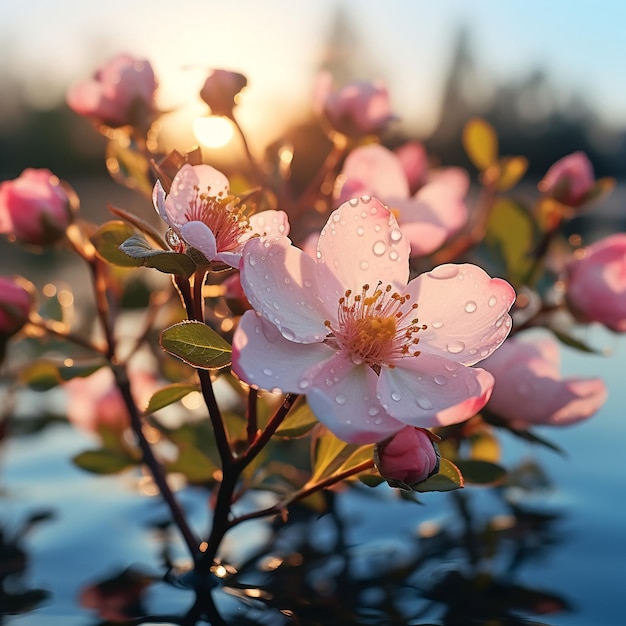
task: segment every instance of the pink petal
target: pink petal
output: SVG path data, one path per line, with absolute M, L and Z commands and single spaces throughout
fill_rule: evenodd
M 377 388 L 381 404 L 393 417 L 407 424 L 419 427 L 429 427 L 446 425 L 463 421 L 471 417 L 484 406 L 490 396 L 494 380 L 492 375 L 479 368 L 466 367 L 454 361 L 438 356 L 423 353 L 416 357 L 404 357 L 395 368 L 382 368 Z
M 208 226 L 202 222 L 198 221 L 191 221 L 183 224 L 179 229 L 181 236 L 187 244 L 198 250 L 210 261 L 215 260 L 217 252 L 216 240 L 214 235 Z
M 371 368 L 363 365 L 355 366 L 349 359 L 342 355 L 337 355 L 320 370 L 307 391 L 307 400 L 311 409 L 319 420 L 329 428 L 337 437 L 346 442 L 362 444 L 380 441 L 399 431 L 404 426 L 385 412 L 376 398 L 376 389 L 377 377 Z
M 449 229 L 442 225 L 432 213 L 429 206 L 414 198 L 400 200 L 389 199 L 390 205 L 398 211 L 398 217 L 402 234 L 409 240 L 411 257 L 424 256 L 432 253 L 443 245 L 450 234 Z
M 402 234 L 392 213 L 377 198 L 363 197 L 359 199 L 353 199 L 343 204 L 331 214 L 320 235 L 317 251 L 320 292 L 331 305 L 335 305 L 346 289 L 358 291 L 366 284 L 375 287 L 379 281 L 403 288 L 408 278 L 409 243 Z
M 411 190 L 414 191 L 423 184 L 428 173 L 428 157 L 425 148 L 421 143 L 415 142 L 408 142 L 393 151 L 397 157 L 403 169 Z
M 184 165 L 180 170 L 174 180 L 182 173 L 182 177 L 186 177 L 187 172 L 182 172 L 187 168 L 191 168 L 196 179 L 196 183 L 202 193 L 207 193 L 211 196 L 220 196 L 227 195 L 229 188 L 229 182 L 227 177 L 220 171 L 206 164 L 194 165 L 196 166 Z M 189 182 L 193 179 L 189 177 Z
M 271 238 L 279 236 L 288 236 L 290 227 L 287 214 L 283 211 L 268 210 L 253 214 L 250 218 L 250 222 L 251 230 L 249 236 L 257 235 Z
M 263 317 L 278 327 L 286 339 L 300 343 L 313 343 L 322 341 L 328 332 L 324 322 L 329 316 L 321 299 L 318 295 L 316 263 L 311 257 L 292 245 L 288 238 L 282 237 L 263 242 L 257 237 L 246 242 L 240 266 L 242 287 L 252 307 L 263 315 Z
M 152 199 L 153 205 L 160 216 L 169 226 L 170 224 L 169 219 L 165 204 L 166 193 L 162 186 L 161 182 L 157 180 L 154 186 L 152 194 Z
M 262 389 L 280 389 L 284 392 L 303 393 L 309 385 L 309 381 L 328 361 L 335 352 L 324 344 L 304 345 L 288 341 L 280 333 L 276 327 L 262 319 L 253 311 L 245 311 L 233 336 L 233 370 L 237 376 L 246 382 Z
M 459 189 L 447 179 L 456 178 L 451 174 L 441 177 L 435 181 L 428 183 L 417 192 L 416 199 L 428 207 L 439 223 L 447 228 L 452 235 L 467 223 L 468 211 L 464 201 L 465 193 L 459 194 Z M 466 191 L 467 185 L 461 185 Z M 466 180 L 466 176 L 461 179 Z
M 436 267 L 432 271 L 419 276 L 409 283 L 407 290 L 412 296 L 412 301 L 418 303 L 417 315 L 421 324 L 427 324 L 427 329 L 419 333 L 421 351 L 442 356 L 470 366 L 488 356 L 504 341 L 511 328 L 511 319 L 508 312 L 515 299 L 515 292 L 507 282 L 498 278 L 492 278 L 479 267 L 469 264 L 447 264 Z

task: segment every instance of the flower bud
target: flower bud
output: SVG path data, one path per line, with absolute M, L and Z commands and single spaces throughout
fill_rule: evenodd
M 234 108 L 238 101 L 238 96 L 247 84 L 247 78 L 243 75 L 239 73 L 226 70 L 216 69 L 208 76 L 200 93 L 202 100 L 210 107 L 212 114 L 216 115 L 231 116 Z
M 593 196 L 595 181 L 593 166 L 584 152 L 579 151 L 562 158 L 553 164 L 538 185 L 540 191 L 551 196 L 557 201 L 570 207 L 579 207 Z
M 53 243 L 61 237 L 72 220 L 71 202 L 66 191 L 57 177 L 47 169 L 36 169 L 28 168 L 18 178 L 0 183 L 0 232 L 22 243 L 44 246 Z
M 391 486 L 409 489 L 413 485 L 423 482 L 439 470 L 439 452 L 430 432 L 424 429 L 407 426 L 390 438 L 378 444 L 375 450 L 375 463 L 380 473 Z
M 566 269 L 567 299 L 568 305 L 577 318 L 586 322 L 598 322 L 617 332 L 626 332 L 626 233 L 619 233 L 607 237 L 578 252 L 575 259 L 569 263 Z
M 157 85 L 153 70 L 148 61 L 135 58 L 127 54 L 120 54 L 109 61 L 98 70 L 91 79 L 79 82 L 70 88 L 67 95 L 67 104 L 79 115 L 91 117 L 97 122 L 113 128 L 127 125 L 135 126 L 144 130 L 148 128 L 154 116 L 154 97 Z
M 19 277 L 4 277 L 0 276 L 0 339 L 9 337 L 21 329 L 28 320 L 34 301 L 34 287 L 27 281 Z

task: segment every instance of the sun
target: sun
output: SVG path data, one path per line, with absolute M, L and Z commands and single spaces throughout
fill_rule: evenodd
M 234 135 L 232 123 L 226 117 L 218 116 L 205 116 L 194 119 L 193 126 L 194 133 L 199 142 L 208 147 L 213 148 L 221 148 L 228 144 Z

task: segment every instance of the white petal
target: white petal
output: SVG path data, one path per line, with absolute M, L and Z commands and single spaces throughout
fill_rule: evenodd
M 180 234 L 187 244 L 198 250 L 210 261 L 215 259 L 217 251 L 215 236 L 208 226 L 202 222 L 198 221 L 184 223 L 180 228 Z

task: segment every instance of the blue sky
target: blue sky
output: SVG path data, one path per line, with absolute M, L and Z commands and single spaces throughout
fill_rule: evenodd
M 401 116 L 424 133 L 434 124 L 444 81 L 459 27 L 468 27 L 485 83 L 508 81 L 542 66 L 555 90 L 564 101 L 576 92 L 596 108 L 608 126 L 626 126 L 626 3 L 619 0 L 598 0 L 592 3 L 573 0 L 383 0 L 144 0 L 111 0 L 89 3 L 79 0 L 26 0 L 0 3 L 0 73 L 15 76 L 32 101 L 44 105 L 60 100 L 70 82 L 90 74 L 97 65 L 117 52 L 127 51 L 151 60 L 161 80 L 161 104 L 168 108 L 194 99 L 208 67 L 234 68 L 248 75 L 250 87 L 241 108 L 242 120 L 263 130 L 278 107 L 282 116 L 288 116 L 309 102 L 312 71 L 319 60 L 334 6 L 349 10 L 355 30 L 373 61 L 371 75 L 362 78 L 384 78 L 389 82 L 393 105 Z

